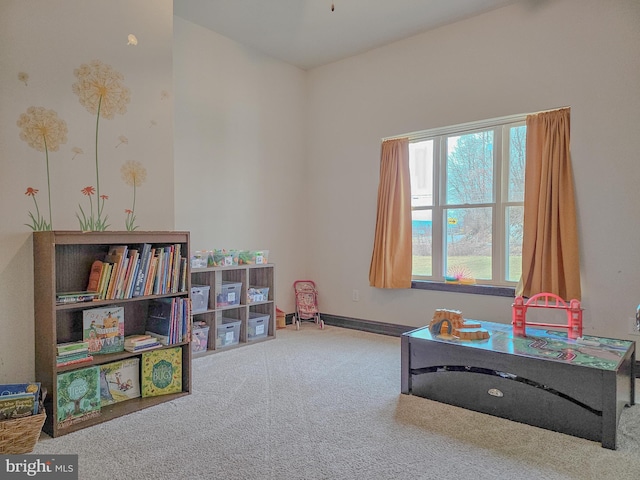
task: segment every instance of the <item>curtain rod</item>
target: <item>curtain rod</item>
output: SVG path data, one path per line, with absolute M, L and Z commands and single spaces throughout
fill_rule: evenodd
M 501 124 L 517 122 L 525 120 L 527 116 L 570 108 L 569 106 L 535 112 L 512 115 L 454 125 L 452 126 L 438 127 L 431 129 L 396 135 L 382 138 L 382 141 L 392 140 L 406 137 L 413 140 L 423 137 L 430 137 L 444 135 L 450 133 L 461 133 L 476 130 Z

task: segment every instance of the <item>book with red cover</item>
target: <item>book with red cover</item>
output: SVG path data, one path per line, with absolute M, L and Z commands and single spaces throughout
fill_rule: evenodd
M 86 291 L 95 292 L 99 292 L 99 285 L 102 274 L 104 263 L 99 260 L 95 260 L 92 264 L 87 285 Z

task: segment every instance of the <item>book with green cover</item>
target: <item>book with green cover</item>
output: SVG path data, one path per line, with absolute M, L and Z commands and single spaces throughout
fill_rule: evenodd
M 0 420 L 14 419 L 34 415 L 34 404 L 38 406 L 33 393 L 18 393 L 16 394 L 9 394 L 0 396 Z
M 181 392 L 182 390 L 182 350 L 179 346 L 174 348 L 153 350 L 142 353 L 141 382 L 142 397 L 148 397 Z
M 59 428 L 64 428 L 74 424 L 100 415 L 99 366 L 89 367 L 57 374 L 57 422 Z

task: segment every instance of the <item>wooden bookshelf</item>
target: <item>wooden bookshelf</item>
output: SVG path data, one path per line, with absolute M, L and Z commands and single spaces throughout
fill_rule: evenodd
M 82 312 L 87 309 L 115 305 L 124 307 L 124 319 L 125 335 L 144 333 L 149 303 L 153 299 L 169 297 L 189 298 L 190 288 L 190 269 L 187 263 L 186 290 L 166 294 L 141 296 L 124 299 L 101 300 L 72 304 L 56 305 L 56 292 L 85 291 L 92 262 L 104 259 L 111 245 L 125 245 L 135 248 L 147 242 L 157 248 L 180 244 L 181 257 L 189 257 L 189 232 L 169 232 L 161 231 L 139 232 L 101 232 L 51 231 L 33 233 L 34 273 L 35 367 L 36 378 L 48 392 L 45 402 L 47 417 L 43 430 L 51 436 L 56 437 L 189 394 L 191 390 L 191 350 L 189 340 L 162 348 L 180 347 L 182 351 L 182 392 L 152 397 L 132 399 L 102 407 L 100 415 L 62 428 L 57 421 L 57 377 L 59 373 L 141 356 L 141 352 L 121 352 L 94 356 L 91 362 L 59 367 L 56 363 L 56 344 L 82 340 Z
M 191 270 L 191 286 L 202 285 L 209 287 L 208 309 L 199 312 L 193 311 L 193 321 L 205 321 L 209 328 L 208 335 L 207 350 L 202 352 L 193 352 L 194 357 L 214 353 L 273 339 L 276 335 L 275 320 L 275 264 L 250 264 L 232 266 L 197 268 Z M 240 323 L 237 343 L 224 345 L 218 343 L 218 327 L 223 324 L 223 319 L 230 319 Z M 239 304 L 234 305 L 217 306 L 216 300 L 223 290 L 224 282 L 241 283 Z M 247 291 L 250 286 L 269 288 L 268 295 L 265 300 L 249 302 Z M 261 334 L 255 335 L 256 331 L 250 332 L 253 315 L 269 317 L 264 330 Z

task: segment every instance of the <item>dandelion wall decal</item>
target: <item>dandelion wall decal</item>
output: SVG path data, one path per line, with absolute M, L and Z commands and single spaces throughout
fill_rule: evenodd
M 129 45 L 136 46 L 138 43 L 137 37 L 134 35 L 133 34 L 129 34 L 127 38 L 128 42 L 127 45 Z
M 71 150 L 74 155 L 73 154 L 72 160 L 74 160 L 77 155 L 82 154 L 84 153 L 82 149 L 76 146 L 77 147 L 73 147 Z
M 98 137 L 100 117 L 112 119 L 116 113 L 123 114 L 127 112 L 127 105 L 130 101 L 130 90 L 122 84 L 123 75 L 115 70 L 110 65 L 104 64 L 97 59 L 87 64 L 83 64 L 73 72 L 78 81 L 72 85 L 73 92 L 78 95 L 80 103 L 91 113 L 96 115 L 95 156 L 96 186 L 97 204 L 95 221 L 91 222 L 95 230 L 104 231 L 107 227 L 106 223 L 107 217 L 103 215 L 104 201 L 100 195 L 100 183 L 98 153 Z
M 18 80 L 25 84 L 25 86 L 28 86 L 28 82 L 29 76 L 27 73 L 23 72 L 19 72 L 18 75 Z
M 118 137 L 119 142 L 116 146 L 115 148 L 117 148 L 121 145 L 124 144 L 128 144 L 128 139 L 126 136 L 122 135 Z
M 169 92 L 165 90 L 163 90 L 160 92 L 160 96 L 161 100 L 165 100 L 169 98 L 170 96 Z
M 130 160 L 123 164 L 120 170 L 122 178 L 126 184 L 133 187 L 133 201 L 132 208 L 125 210 L 126 215 L 125 224 L 127 231 L 132 231 L 138 228 L 135 224 L 136 189 L 146 180 L 146 170 L 140 162 Z
M 65 122 L 59 118 L 54 110 L 48 110 L 42 107 L 29 107 L 25 113 L 21 114 L 17 122 L 17 126 L 21 129 L 20 138 L 26 142 L 31 147 L 38 151 L 44 151 L 46 164 L 49 214 L 49 222 L 37 223 L 41 230 L 52 230 L 52 216 L 50 178 L 49 155 L 49 151 L 58 151 L 61 144 L 67 143 L 67 127 Z

